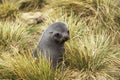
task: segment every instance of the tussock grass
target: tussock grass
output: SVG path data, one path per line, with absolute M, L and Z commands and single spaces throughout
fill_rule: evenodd
M 22 5 L 18 8 L 23 11 L 23 10 L 26 11 L 32 11 L 30 10 L 34 11 L 32 10 L 37 10 L 43 7 L 46 2 L 46 0 L 24 0 L 20 2 L 21 4 Z
M 82 71 L 81 75 L 80 75 L 83 80 L 86 79 L 92 78 L 90 79 L 92 80 L 96 79 L 97 80 L 98 76 L 105 77 L 103 78 L 108 79 L 110 80 L 114 79 L 114 78 L 110 76 L 108 72 L 111 72 L 114 68 L 117 69 L 119 69 L 115 67 L 117 66 L 113 66 L 114 62 L 109 60 L 110 59 L 112 55 L 116 54 L 117 49 L 116 51 L 112 50 L 113 46 L 110 40 L 110 36 L 109 36 L 105 34 L 98 34 L 96 35 L 92 33 L 87 34 L 89 35 L 84 35 L 84 36 L 80 38 L 78 37 L 77 41 L 76 39 L 77 37 L 72 40 L 67 44 L 66 55 L 66 61 L 70 67 L 76 69 L 76 68 L 80 70 L 81 71 Z M 113 67 L 108 67 L 111 66 Z M 114 73 L 116 73 L 115 71 Z
M 53 1 L 48 2 L 50 1 L 47 2 L 50 3 L 50 6 L 46 7 L 48 8 L 50 7 L 51 9 L 51 7 L 56 10 L 53 12 L 55 12 L 59 9 L 63 8 L 65 13 L 68 13 L 68 15 L 69 16 L 71 12 L 72 11 L 76 16 L 77 14 L 77 18 L 78 16 L 80 21 L 82 19 L 86 20 L 87 24 L 90 25 L 97 24 L 95 25 L 103 23 L 102 24 L 103 26 L 111 30 L 115 30 L 118 31 L 120 30 L 119 27 L 119 15 L 120 17 L 119 12 L 120 11 L 119 4 L 119 0 L 65 0 L 57 1 L 51 0 Z M 57 13 L 59 13 L 58 11 Z
M 10 50 L 11 47 L 15 47 L 18 48 L 22 47 L 23 48 L 27 42 L 28 40 L 29 35 L 28 32 L 29 32 L 28 29 L 29 28 L 27 28 L 22 24 L 15 22 L 17 23 L 11 22 L 0 22 L 0 47 L 4 49 L 5 50 Z
M 32 51 L 21 51 L 22 55 L 19 55 L 19 53 L 14 47 L 14 53 L 15 57 L 7 56 L 8 53 L 9 55 L 9 51 L 6 55 L 3 51 L 4 58 L 2 55 L 4 61 L 0 61 L 1 63 L 1 73 L 6 73 L 6 75 L 1 74 L 1 78 L 5 78 L 3 77 L 14 79 L 14 78 L 17 79 L 44 79 L 56 80 L 59 78 L 60 80 L 67 79 L 74 79 L 70 74 L 72 73 L 73 74 L 77 73 L 78 74 L 72 76 L 76 76 L 75 79 L 81 79 L 83 80 L 87 79 L 94 80 L 104 79 L 115 80 L 119 79 L 119 70 L 119 58 L 115 56 L 119 55 L 119 49 L 117 44 L 114 44 L 116 35 L 116 33 L 110 34 L 109 30 L 105 29 L 103 30 L 101 26 L 102 25 L 92 25 L 97 27 L 91 27 L 86 24 L 86 21 L 82 20 L 79 21 L 77 17 L 72 14 L 68 17 L 67 16 L 65 13 L 64 15 L 60 16 L 57 15 L 53 17 L 48 17 L 46 23 L 42 23 L 39 28 L 37 27 L 36 26 L 37 31 L 41 31 L 47 28 L 47 26 L 53 22 L 58 21 L 63 21 L 67 23 L 69 27 L 70 31 L 70 40 L 65 44 L 66 48 L 66 53 L 64 59 L 65 64 L 68 69 L 68 73 L 67 70 L 63 71 L 64 70 L 59 69 L 56 71 L 52 71 L 50 67 L 50 64 L 44 64 L 48 62 L 46 62 L 34 63 L 34 60 L 31 55 Z M 20 32 L 19 31 L 22 31 L 21 29 L 20 30 L 15 33 L 18 34 L 19 34 L 20 38 L 20 40 L 18 36 L 17 39 L 11 39 L 16 41 L 15 43 L 19 42 L 19 40 L 21 41 L 24 36 L 22 36 L 21 37 L 22 33 L 26 34 L 26 29 L 25 29 L 25 33 L 24 33 L 24 28 L 21 26 L 20 28 L 22 28 L 23 32 Z M 30 27 L 29 31 L 36 29 L 31 27 Z M 38 34 L 36 34 L 37 40 L 35 41 L 39 40 Z M 12 28 L 13 27 L 10 27 L 10 31 Z M 5 39 L 5 37 L 1 37 L 4 39 Z M 7 39 L 9 40 L 10 38 L 8 37 Z M 9 30 L 5 31 L 8 32 Z M 39 36 L 41 34 L 40 32 Z M 9 62 L 9 66 L 8 64 Z M 66 75 L 67 73 L 67 77 Z
M 44 9 L 46 10 L 42 13 L 46 16 L 46 22 L 41 23 L 40 25 L 30 26 L 25 26 L 21 24 L 14 22 L 4 22 L 6 23 L 1 22 L 0 25 L 0 49 L 1 53 L 0 60 L 0 79 L 6 78 L 7 79 L 17 79 L 34 80 L 32 79 L 41 80 L 119 80 L 120 78 L 120 45 L 119 47 L 120 41 L 120 36 L 119 38 L 120 30 L 119 20 L 120 16 L 119 11 L 120 11 L 119 0 L 68 0 L 64 0 L 58 1 L 50 0 L 50 2 L 47 0 L 48 3 Z M 30 49 L 36 44 L 39 39 L 42 32 L 46 29 L 48 25 L 57 21 L 62 21 L 67 23 L 69 27 L 70 31 L 70 40 L 65 43 L 65 45 L 66 51 L 64 57 L 65 67 L 59 68 L 55 70 L 51 68 L 50 64 L 51 63 L 44 58 L 39 62 L 36 62 L 36 61 L 32 56 L 33 49 Z M 32 7 L 34 3 L 25 9 Z M 36 5 L 33 8 L 39 5 L 35 2 Z M 9 54 L 12 53 L 13 55 Z M 23 46 L 26 45 L 26 47 Z M 37 1 L 39 0 L 34 0 Z
M 4 20 L 2 21 L 7 20 L 15 20 L 18 15 L 20 12 L 21 11 L 35 11 L 43 7 L 45 3 L 45 0 L 2 0 L 0 6 L 0 20 Z
M 2 0 L 2 3 L 0 5 L 0 18 L 3 20 L 11 19 L 10 20 L 15 18 L 16 15 L 20 5 L 17 0 Z
M 36 62 L 37 60 L 34 59 L 31 54 L 31 50 L 30 52 L 29 50 L 27 54 L 29 55 L 21 55 L 17 53 L 13 53 L 17 55 L 13 57 L 10 57 L 12 56 L 8 54 L 10 53 L 5 53 L 2 55 L 2 59 L 0 61 L 1 61 L 0 66 L 1 67 L 0 70 L 0 79 L 16 79 L 14 80 L 18 79 L 33 80 L 33 79 L 36 80 L 59 80 L 57 79 L 62 80 L 64 80 L 64 75 L 65 73 L 61 73 L 61 71 L 60 70 L 56 70 L 52 69 L 50 65 L 50 61 L 45 58 L 41 58 L 39 61 L 40 62 Z M 26 54 L 25 52 L 24 54 Z M 60 75 L 62 74 L 62 76 Z

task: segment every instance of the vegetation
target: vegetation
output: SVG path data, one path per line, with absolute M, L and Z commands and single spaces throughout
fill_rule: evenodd
M 17 80 L 15 79 L 34 80 L 120 80 L 120 24 L 120 6 L 119 4 L 120 0 L 58 0 L 33 0 L 3 0 L 0 4 L 0 79 L 10 79 Z M 70 31 L 70 39 L 65 45 L 66 51 L 64 57 L 63 65 L 56 69 L 51 68 L 49 60 L 46 60 L 46 58 L 44 58 L 39 61 L 38 61 L 32 57 L 32 53 L 39 39 L 41 34 L 46 27 L 50 24 L 56 21 L 63 21 L 67 23 L 69 27 Z M 42 23 L 29 26 L 18 21 L 20 15 L 19 13 L 27 12 L 30 11 L 41 11 L 46 17 L 45 21 L 42 22 Z

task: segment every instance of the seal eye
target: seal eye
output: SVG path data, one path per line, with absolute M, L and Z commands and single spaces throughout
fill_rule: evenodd
M 48 32 L 51 34 L 53 34 L 53 32 Z
M 60 38 L 61 37 L 60 33 L 56 33 L 55 36 L 55 37 Z
M 56 43 L 60 43 L 62 38 L 62 34 L 58 33 L 55 33 L 53 37 L 53 38 Z

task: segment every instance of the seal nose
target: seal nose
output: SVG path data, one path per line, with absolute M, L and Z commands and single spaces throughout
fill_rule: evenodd
M 65 40 L 69 40 L 69 36 L 65 36 L 64 38 Z
M 70 40 L 69 39 L 69 35 L 67 34 L 68 35 L 64 35 L 64 41 Z

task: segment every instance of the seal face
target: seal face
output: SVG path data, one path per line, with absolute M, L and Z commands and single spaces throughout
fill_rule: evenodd
M 64 43 L 69 39 L 69 30 L 67 24 L 63 22 L 56 22 L 52 24 L 48 26 L 48 27 L 44 32 L 38 44 L 36 49 L 34 50 L 33 55 L 33 56 L 38 58 L 38 53 L 39 55 L 38 51 L 41 51 L 41 55 L 44 56 L 46 56 L 46 58 L 51 60 L 53 68 L 54 67 L 58 64 L 58 63 L 62 61 L 63 55 L 63 54 L 65 51 L 64 47 Z

